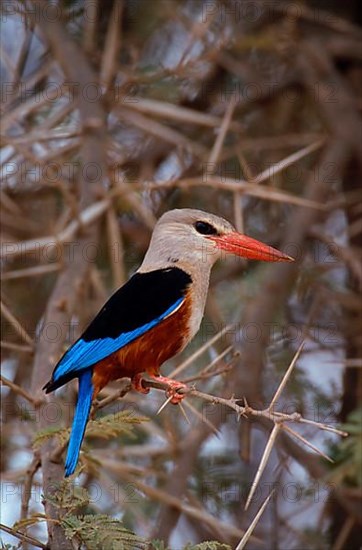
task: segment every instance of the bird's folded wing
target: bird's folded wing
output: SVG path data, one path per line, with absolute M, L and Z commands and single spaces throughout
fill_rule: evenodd
M 158 324 L 180 306 L 185 298 L 180 298 L 160 316 L 132 331 L 126 333 L 122 333 L 118 336 L 114 338 L 110 337 L 104 337 L 88 341 L 82 337 L 71 347 L 58 364 L 58 370 L 60 375 L 69 374 L 73 372 L 85 369 L 97 363 L 137 338 Z
M 153 328 L 179 308 L 185 299 L 188 288 L 191 282 L 191 277 L 185 272 L 178 268 L 168 268 L 145 273 L 137 273 L 111 297 L 82 335 L 64 355 L 56 366 L 50 383 L 51 391 L 77 375 L 85 369 L 104 359 Z

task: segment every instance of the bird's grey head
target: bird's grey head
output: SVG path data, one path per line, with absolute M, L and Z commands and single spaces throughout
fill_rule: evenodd
M 185 266 L 189 264 L 201 267 L 210 268 L 220 256 L 222 252 L 213 239 L 213 237 L 219 237 L 235 232 L 234 228 L 229 222 L 218 216 L 200 210 L 184 208 L 171 210 L 162 215 L 155 226 L 148 251 L 141 267 L 141 271 L 174 265 Z
M 144 271 L 166 267 L 176 264 L 191 273 L 199 270 L 205 275 L 215 262 L 224 253 L 231 254 L 247 259 L 274 262 L 285 262 L 295 261 L 291 257 L 263 243 L 245 235 L 238 233 L 229 222 L 215 215 L 198 210 L 190 209 L 176 209 L 165 213 L 156 224 L 152 237 L 150 245 L 140 270 Z

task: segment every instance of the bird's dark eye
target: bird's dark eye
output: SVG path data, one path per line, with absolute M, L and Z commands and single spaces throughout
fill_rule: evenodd
M 197 221 L 194 225 L 195 228 L 197 232 L 203 235 L 216 235 L 219 233 L 218 232 L 215 227 L 210 224 L 211 223 L 201 221 Z

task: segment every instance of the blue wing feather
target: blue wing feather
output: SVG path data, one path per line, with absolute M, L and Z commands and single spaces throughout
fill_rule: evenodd
M 68 350 L 58 364 L 53 374 L 52 382 L 56 382 L 61 378 L 65 377 L 69 378 L 70 374 L 76 376 L 96 363 L 104 359 L 142 335 L 154 327 L 171 314 L 183 303 L 184 296 L 178 300 L 161 315 L 151 321 L 136 329 L 129 332 L 125 332 L 114 338 L 108 337 L 87 341 L 81 338 Z

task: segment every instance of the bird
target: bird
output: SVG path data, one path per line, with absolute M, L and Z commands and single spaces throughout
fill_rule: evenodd
M 191 208 L 172 209 L 163 214 L 155 225 L 147 252 L 140 266 L 130 279 L 111 296 L 75 343 L 64 354 L 55 367 L 50 380 L 43 388 L 46 393 L 53 392 L 74 378 L 78 378 L 78 394 L 65 463 L 65 477 L 72 475 L 76 469 L 92 403 L 102 389 L 111 381 L 126 377 L 131 378 L 132 388 L 142 393 L 148 393 L 142 382 L 144 372 L 152 379 L 165 383 L 170 401 L 176 405 L 186 396 L 178 391 L 187 387 L 182 382 L 160 375 L 160 368 L 163 363 L 183 350 L 198 331 L 203 315 L 208 291 L 210 272 L 215 262 L 226 254 L 233 254 L 242 258 L 272 262 L 293 261 L 291 257 L 269 246 L 236 231 L 232 224 L 217 215 Z

